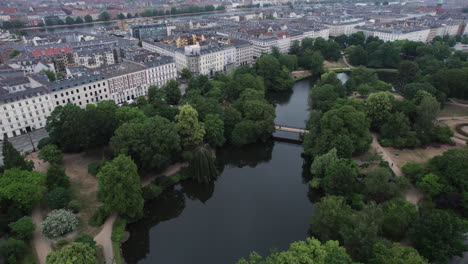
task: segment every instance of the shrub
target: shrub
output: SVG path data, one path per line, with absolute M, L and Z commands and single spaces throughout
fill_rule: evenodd
M 57 164 L 62 161 L 63 156 L 61 151 L 56 145 L 52 144 L 48 144 L 41 149 L 38 155 L 39 159 L 48 162 L 52 164 Z
M 21 218 L 15 222 L 11 223 L 8 225 L 12 231 L 15 237 L 19 239 L 24 240 L 31 238 L 32 235 L 35 229 L 35 225 L 33 222 L 31 217 L 26 216 Z
M 78 225 L 78 219 L 71 211 L 63 209 L 53 210 L 42 223 L 41 226 L 42 231 L 46 237 L 51 238 L 55 238 L 74 231 Z
M 39 150 L 43 148 L 45 146 L 53 143 L 52 139 L 49 137 L 44 137 L 46 138 L 42 138 L 38 143 L 37 147 Z
M 69 191 L 61 187 L 58 187 L 46 194 L 45 198 L 45 202 L 48 207 L 52 209 L 59 209 L 67 207 L 67 206 L 71 200 Z
M 106 218 L 111 214 L 111 212 L 110 208 L 104 205 L 98 208 L 98 209 L 90 219 L 89 218 L 88 224 L 95 227 L 101 226 Z
M 57 248 L 61 248 L 67 245 L 68 243 L 68 241 L 63 239 L 59 240 L 55 243 L 55 245 Z
M 111 238 L 113 242 L 121 242 L 123 235 L 124 234 L 127 222 L 126 220 L 120 217 L 114 222 L 113 226 L 113 230 Z
M 153 184 L 150 184 L 142 188 L 142 195 L 145 200 L 150 200 L 155 198 L 159 196 L 164 190 L 163 188 L 157 185 Z
M 98 174 L 100 169 L 104 166 L 107 161 L 101 161 L 99 162 L 93 162 L 89 164 L 88 165 L 88 173 L 92 175 L 96 175 Z
M 451 129 L 447 126 L 434 126 L 432 134 L 433 134 L 433 141 L 436 142 L 449 144 L 452 143 L 451 136 L 452 138 L 454 134 Z
M 8 238 L 8 239 L 1 242 L 0 247 L 0 255 L 5 257 L 7 259 L 8 263 L 13 263 L 11 264 L 17 263 L 20 258 L 27 252 L 28 248 L 28 247 L 24 241 L 13 238 Z
M 46 264 L 58 264 L 71 263 L 90 264 L 94 264 L 97 262 L 95 254 L 96 254 L 95 250 L 87 244 L 83 243 L 73 243 L 66 246 L 56 251 L 49 254 L 46 259 Z
M 94 250 L 96 247 L 96 243 L 92 237 L 88 235 L 84 234 L 76 237 L 74 241 L 80 243 L 84 243 L 90 245 Z
M 77 200 L 72 200 L 68 203 L 67 208 L 68 209 L 72 211 L 72 212 L 77 213 L 80 211 L 81 207 L 81 203 Z
M 69 179 L 67 175 L 65 173 L 65 169 L 56 164 L 52 164 L 49 168 L 47 172 L 46 179 L 46 185 L 50 190 L 55 188 L 57 187 L 68 188 L 70 185 Z

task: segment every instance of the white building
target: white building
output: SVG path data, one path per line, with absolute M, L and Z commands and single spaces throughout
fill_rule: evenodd
M 366 37 L 371 36 L 375 36 L 380 38 L 381 40 L 386 41 L 405 40 L 427 42 L 430 32 L 430 27 L 404 27 L 392 28 L 386 27 L 366 26 L 362 26 L 357 28 L 358 30 L 363 32 Z
M 324 22 L 324 23 L 329 29 L 329 36 L 338 36 L 343 35 L 343 34 L 348 36 L 356 32 L 357 32 L 356 27 L 365 25 L 365 21 L 360 19 L 354 19 L 342 20 L 336 19 L 338 20 L 333 20 Z

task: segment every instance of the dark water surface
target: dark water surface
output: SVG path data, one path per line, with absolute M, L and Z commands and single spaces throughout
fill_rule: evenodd
M 256 144 L 239 149 L 233 148 L 222 149 L 217 153 L 222 172 L 216 182 L 208 186 L 200 185 L 192 181 L 187 181 L 164 193 L 162 197 L 146 203 L 145 218 L 127 227 L 131 234 L 129 240 L 123 244 L 123 252 L 127 264 L 230 264 L 254 251 L 263 255 L 268 254 L 270 249 L 286 250 L 291 242 L 306 239 L 309 226 L 309 217 L 314 207 L 308 197 L 308 187 L 307 183 L 309 167 L 301 156 L 303 150 L 300 145 L 271 141 L 264 144 Z M 307 99 L 310 87 L 310 80 L 296 83 L 293 94 L 268 96 L 270 100 L 276 104 L 277 121 L 285 125 L 304 127 L 308 114 Z

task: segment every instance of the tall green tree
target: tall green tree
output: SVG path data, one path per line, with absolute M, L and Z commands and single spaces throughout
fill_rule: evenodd
M 31 171 L 34 167 L 34 163 L 31 161 L 27 161 L 14 147 L 11 142 L 8 141 L 8 138 L 5 133 L 3 140 L 2 152 L 3 158 L 3 169 L 5 170 L 14 168 L 18 168 L 23 170 L 27 170 Z
M 156 115 L 156 117 L 148 118 L 139 123 L 135 122 L 127 123 L 118 128 L 115 133 L 110 142 L 111 147 L 117 156 L 121 153 L 131 156 L 140 169 L 153 169 L 157 170 L 162 169 L 171 164 L 179 154 L 181 149 L 180 142 L 180 138 L 177 131 L 176 125 L 165 118 Z
M 209 114 L 208 114 L 205 119 L 205 127 L 206 132 L 205 137 L 205 141 L 209 143 L 211 145 L 209 146 L 218 147 L 223 146 L 226 140 L 224 134 L 224 122 L 220 117 L 219 115 Z
M 468 250 L 468 246 L 464 244 L 465 234 L 468 230 L 468 225 L 466 221 L 461 219 L 447 211 L 435 209 L 426 214 L 421 216 L 418 221 L 414 223 L 413 227 L 408 234 L 414 247 L 425 257 L 430 261 L 436 263 L 446 263 L 452 256 L 461 256 L 463 252 Z
M 162 87 L 163 90 L 165 94 L 165 98 L 168 103 L 172 105 L 177 105 L 182 97 L 178 82 L 177 81 L 172 79 Z
M 54 143 L 58 144 L 63 151 L 68 152 L 78 151 L 82 150 L 83 145 L 85 141 L 85 133 L 82 132 L 85 128 L 84 123 L 85 114 L 84 110 L 79 107 L 72 104 L 68 104 L 64 106 L 57 106 L 47 118 L 46 129 L 49 132 L 49 136 Z
M 436 98 L 429 94 L 430 93 L 425 92 L 420 102 L 417 106 L 417 115 L 415 124 L 416 128 L 419 133 L 427 138 L 431 135 L 434 127 L 434 123 L 433 122 L 437 116 L 440 110 L 440 105 Z M 422 91 L 418 92 L 419 93 Z
M 321 182 L 321 186 L 323 187 L 327 194 L 334 195 L 339 195 L 347 197 L 350 197 L 355 190 L 357 186 L 359 173 L 359 169 L 357 163 L 352 160 L 348 159 L 337 159 L 331 163 L 329 167 L 325 170 L 325 176 Z
M 395 99 L 391 93 L 387 92 L 379 92 L 371 95 L 366 99 L 365 103 L 367 116 L 370 118 L 372 127 L 377 128 L 381 127 L 387 120 L 389 118 L 391 110 L 392 110 L 393 102 Z
M 27 210 L 32 208 L 35 203 L 41 200 L 46 189 L 45 184 L 45 174 L 38 172 L 21 170 L 17 168 L 6 170 L 0 178 L 0 199 L 6 199 L 11 200 L 17 202 L 20 207 Z
M 91 15 L 88 14 L 84 16 L 84 19 L 86 23 L 94 22 L 93 21 L 93 17 L 92 19 Z
M 131 218 L 141 216 L 143 212 L 144 201 L 142 195 L 140 179 L 137 166 L 130 157 L 121 154 L 101 168 L 97 176 L 99 189 L 98 190 L 98 198 L 101 201 L 113 211 Z
M 418 219 L 419 215 L 416 207 L 412 204 L 406 201 L 402 198 L 399 197 L 385 202 L 382 205 L 384 216 L 382 227 L 383 234 L 387 237 L 395 241 L 399 241 L 404 238 L 408 231 Z
M 99 15 L 98 20 L 103 21 L 109 21 L 111 19 L 110 14 L 106 11 L 103 12 Z
M 206 134 L 204 124 L 198 121 L 198 112 L 190 105 L 185 105 L 180 107 L 180 111 L 176 118 L 178 131 L 181 138 L 182 145 L 185 149 L 189 149 L 194 147 L 202 143 L 205 132 Z

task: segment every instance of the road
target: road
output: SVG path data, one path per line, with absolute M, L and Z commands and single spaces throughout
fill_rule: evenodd
M 39 141 L 43 138 L 48 136 L 48 132 L 44 129 L 40 129 L 29 133 L 31 137 L 31 139 L 29 137 L 27 134 L 18 136 L 13 138 L 8 139 L 18 151 L 23 154 L 28 152 L 32 152 L 33 151 L 33 147 L 30 140 L 34 143 L 34 148 L 37 148 L 37 145 Z M 3 164 L 3 158 L 2 151 L 3 143 L 4 142 L 0 141 L 0 166 L 4 165 Z

